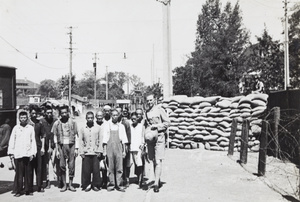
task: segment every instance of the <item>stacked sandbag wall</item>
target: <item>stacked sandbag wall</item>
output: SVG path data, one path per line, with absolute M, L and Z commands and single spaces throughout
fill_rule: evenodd
M 242 123 L 244 119 L 249 119 L 250 123 L 249 139 L 248 143 L 250 151 L 259 151 L 259 142 L 258 137 L 261 131 L 262 115 L 266 110 L 268 95 L 266 94 L 248 94 L 250 95 L 228 98 L 219 96 L 207 97 L 200 97 L 174 96 L 167 100 L 164 100 L 162 107 L 168 112 L 171 123 L 169 129 L 169 144 L 170 148 L 180 148 L 185 149 L 204 148 L 210 150 L 224 151 L 228 150 L 232 121 L 235 117 L 238 122 L 237 132 L 235 140 L 235 150 L 239 150 L 240 146 L 240 139 L 242 132 Z

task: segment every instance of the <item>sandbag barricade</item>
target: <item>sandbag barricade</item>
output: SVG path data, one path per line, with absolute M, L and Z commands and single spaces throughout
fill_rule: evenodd
M 257 152 L 259 149 L 259 142 L 258 138 L 260 134 L 261 130 L 262 117 L 267 108 L 268 94 L 250 94 L 246 96 L 239 96 L 230 98 L 218 96 L 206 97 L 202 97 L 198 96 L 194 97 L 189 97 L 182 95 L 172 97 L 167 100 L 164 100 L 162 107 L 168 111 L 171 123 L 169 129 L 169 144 L 170 148 L 192 149 L 200 148 L 204 148 L 209 150 L 224 151 L 228 150 L 232 119 L 236 118 L 238 122 L 237 132 L 235 139 L 235 149 L 236 151 L 240 149 L 240 140 L 242 128 L 242 123 L 245 118 L 250 120 L 249 142 L 248 140 L 249 151 Z

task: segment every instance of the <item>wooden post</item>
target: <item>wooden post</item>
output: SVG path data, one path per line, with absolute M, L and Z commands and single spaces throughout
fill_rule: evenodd
M 231 132 L 229 141 L 228 156 L 232 156 L 234 152 L 234 146 L 235 138 L 237 130 L 237 118 L 234 118 L 232 122 L 231 128 Z
M 274 133 L 275 149 L 275 157 L 278 158 L 279 152 L 279 146 L 278 131 L 278 127 L 280 119 L 280 107 L 275 107 L 274 110 Z
M 259 154 L 258 171 L 258 176 L 263 176 L 265 175 L 266 165 L 267 148 L 268 140 L 268 122 L 264 120 L 262 122 L 262 127 L 260 139 L 260 147 Z
M 247 162 L 248 146 L 249 127 L 249 121 L 250 120 L 247 119 L 243 120 L 242 131 L 241 142 L 240 159 L 240 163 L 246 164 Z

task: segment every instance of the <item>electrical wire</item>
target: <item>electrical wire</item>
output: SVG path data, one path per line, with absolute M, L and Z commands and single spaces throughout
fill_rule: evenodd
M 10 46 L 16 51 L 31 61 L 41 66 L 51 69 L 67 69 L 65 68 L 56 68 L 45 65 L 38 62 L 34 60 L 28 56 L 26 55 L 17 48 L 4 38 L 0 35 L 0 38 Z

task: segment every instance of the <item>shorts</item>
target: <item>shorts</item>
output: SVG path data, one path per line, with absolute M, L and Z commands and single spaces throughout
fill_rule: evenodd
M 141 151 L 132 151 L 131 154 L 132 154 L 132 158 L 136 166 L 138 167 L 143 165 L 142 162 Z
M 148 153 L 149 160 L 163 160 L 165 155 L 165 142 L 155 142 L 157 143 L 153 142 L 155 143 L 147 143 Z

